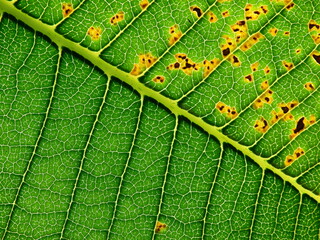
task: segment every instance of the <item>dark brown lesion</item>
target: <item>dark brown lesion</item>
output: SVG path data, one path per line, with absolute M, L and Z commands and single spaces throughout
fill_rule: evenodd
M 193 7 L 190 7 L 190 10 L 194 12 L 199 19 L 202 15 L 202 11 L 199 7 L 195 6 L 191 6 Z
M 304 121 L 305 117 L 303 117 L 299 119 L 297 123 L 296 127 L 293 131 L 293 133 L 297 134 L 298 133 L 302 131 L 305 127 Z
M 314 60 L 315 60 L 317 64 L 320 64 L 320 54 L 314 53 L 313 52 L 312 56 Z

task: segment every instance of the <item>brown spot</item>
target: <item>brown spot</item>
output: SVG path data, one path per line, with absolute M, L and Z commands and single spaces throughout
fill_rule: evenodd
M 93 40 L 98 40 L 100 38 L 102 31 L 100 27 L 96 27 L 92 26 L 88 29 L 87 33 L 91 38 Z
M 242 64 L 241 63 L 238 57 L 237 56 L 232 54 L 227 60 L 231 62 L 231 63 L 234 67 L 238 67 Z
M 287 10 L 291 10 L 295 5 L 292 1 L 291 3 L 289 3 L 286 7 Z
M 163 76 L 155 76 L 157 77 L 153 78 L 153 81 L 156 83 L 163 83 L 165 79 Z
M 114 15 L 114 16 L 110 18 L 110 22 L 112 25 L 116 25 L 120 22 L 124 20 L 124 13 L 123 11 L 119 11 L 119 12 Z
M 264 69 L 265 74 L 269 74 L 270 72 L 271 71 L 269 66 L 266 66 Z
M 316 21 L 312 20 L 310 20 L 308 24 L 308 27 L 309 31 L 316 31 L 320 30 L 320 24 L 317 24 Z
M 263 133 L 267 132 L 268 128 L 269 128 L 267 120 L 262 117 L 261 116 L 259 120 L 256 120 L 254 127 L 258 132 Z
M 216 67 L 220 62 L 220 60 L 216 58 L 210 61 L 208 60 L 204 60 L 202 66 L 203 67 L 204 67 L 203 77 L 207 77 Z
M 320 64 L 320 53 L 319 53 L 315 51 L 311 54 L 313 58 L 317 64 Z
M 147 0 L 141 0 L 140 3 L 141 10 L 142 9 L 146 9 L 148 7 L 149 3 L 149 1 Z
M 308 82 L 305 84 L 304 83 L 304 88 L 308 90 L 309 91 L 313 91 L 315 88 L 313 84 L 314 83 Z
M 217 22 L 218 19 L 217 18 L 215 14 L 211 11 L 209 11 L 207 15 L 208 15 L 208 19 L 210 23 L 214 23 Z
M 272 90 L 269 90 L 264 93 L 255 101 L 253 105 L 255 109 L 260 108 L 262 108 L 264 104 L 271 104 L 273 101 L 273 96 L 272 98 L 273 92 Z
M 286 167 L 291 165 L 292 163 L 305 154 L 305 151 L 300 147 L 299 147 L 294 151 L 293 155 L 290 155 L 286 156 L 284 163 L 284 164 Z
M 199 19 L 202 15 L 202 10 L 197 6 L 191 6 L 190 9 Z
M 296 49 L 296 52 L 295 50 L 296 54 L 300 54 L 301 53 L 301 49 Z
M 259 42 L 259 40 L 264 38 L 264 37 L 261 33 L 257 33 L 253 35 L 250 38 L 242 44 L 240 48 L 241 50 L 246 51 L 248 50 L 254 45 L 258 42 Z
M 290 34 L 290 32 L 289 31 L 285 31 L 284 34 L 285 36 L 289 36 Z
M 169 28 L 169 32 L 170 36 L 169 39 L 169 43 L 170 47 L 172 45 L 179 40 L 182 35 L 182 33 L 179 29 L 179 26 L 176 24 L 172 26 Z
M 222 15 L 224 18 L 230 16 L 229 11 L 226 11 L 222 12 Z
M 286 61 L 282 61 L 283 66 L 285 67 L 287 71 L 291 71 L 289 70 L 293 69 L 294 66 L 293 63 L 288 62 Z
M 269 32 L 272 36 L 276 36 L 276 35 L 278 31 L 278 29 L 276 28 L 271 28 L 269 31 Z
M 244 80 L 247 82 L 253 82 L 253 76 L 254 75 L 250 74 L 246 76 L 245 75 Z
M 227 49 L 223 49 L 222 52 L 223 56 L 225 57 L 229 55 L 230 53 L 230 48 L 225 48 Z
M 155 228 L 155 233 L 160 233 L 165 231 L 166 229 L 167 231 L 167 225 L 158 221 L 157 222 Z
M 62 11 L 63 17 L 67 17 L 72 13 L 74 9 L 73 10 L 73 5 L 70 3 L 63 3 L 62 6 Z
M 265 90 L 269 87 L 268 80 L 266 80 L 262 82 L 261 85 L 261 89 L 264 90 Z
M 222 114 L 226 114 L 227 117 L 234 119 L 238 114 L 235 108 L 233 107 L 231 107 L 222 102 L 218 102 L 216 105 L 216 109 L 218 109 Z

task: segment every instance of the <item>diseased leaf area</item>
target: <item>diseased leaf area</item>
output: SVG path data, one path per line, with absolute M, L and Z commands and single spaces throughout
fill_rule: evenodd
M 163 0 L 61 1 L 12 1 L 0 0 L 0 239 L 319 239 L 320 193 L 319 130 L 320 104 L 319 98 L 320 70 L 320 2 L 311 0 L 264 0 L 254 1 L 218 0 L 174 1 Z

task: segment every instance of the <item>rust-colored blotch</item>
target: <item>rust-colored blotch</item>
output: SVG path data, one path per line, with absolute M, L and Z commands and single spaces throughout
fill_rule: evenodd
M 168 226 L 165 224 L 159 221 L 157 221 L 155 228 L 155 233 L 161 233 L 167 230 Z

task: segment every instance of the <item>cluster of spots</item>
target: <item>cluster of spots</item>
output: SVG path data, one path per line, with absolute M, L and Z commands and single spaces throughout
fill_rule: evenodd
M 249 21 L 250 20 L 257 20 L 259 16 L 267 13 L 268 11 L 268 6 L 264 5 L 261 6 L 257 8 L 254 8 L 252 4 L 247 4 L 245 7 L 245 19 Z
M 236 48 L 235 40 L 230 37 L 225 35 L 223 37 L 226 41 L 226 43 L 221 46 L 222 53 L 223 57 L 227 57 L 231 52 L 232 50 Z
M 254 103 L 254 107 L 255 109 L 260 108 L 262 108 L 264 104 L 271 104 L 273 100 L 272 94 L 273 96 L 273 91 L 270 89 L 267 91 L 258 98 Z
M 153 78 L 153 82 L 158 83 L 163 83 L 165 79 L 164 76 L 159 76 L 161 75 L 157 76 Z
M 227 60 L 231 62 L 231 63 L 234 67 L 238 67 L 242 64 L 241 63 L 239 59 L 236 55 L 233 54 L 229 56 Z
M 311 36 L 315 44 L 320 44 L 320 24 L 319 24 L 314 20 L 310 20 L 308 24 L 308 28 L 309 32 L 313 32 Z
M 272 115 L 271 124 L 273 124 L 277 122 L 282 118 L 284 121 L 293 120 L 294 120 L 294 118 L 292 114 L 288 112 L 298 105 L 298 102 L 296 101 L 292 101 L 287 103 L 282 103 L 278 104 L 279 110 L 277 111 L 273 110 L 271 113 Z
M 287 71 L 289 71 L 293 69 L 294 65 L 293 63 L 285 61 L 282 61 L 283 66 L 285 67 Z
M 236 107 L 231 107 L 222 102 L 218 102 L 216 105 L 216 109 L 218 109 L 222 114 L 226 114 L 226 116 L 232 119 L 234 119 L 238 114 L 235 108 Z
M 276 36 L 278 31 L 278 29 L 276 28 L 271 28 L 270 30 L 269 28 L 269 32 L 272 36 Z
M 143 54 L 139 55 L 139 62 L 138 64 L 134 64 L 134 66 L 130 73 L 131 74 L 135 76 L 136 76 L 140 74 L 146 69 L 151 67 L 155 62 L 157 58 L 152 55 L 151 53 L 146 53 L 148 54 Z
M 257 131 L 263 133 L 267 132 L 268 128 L 269 128 L 267 120 L 262 117 L 261 116 L 259 120 L 256 120 L 254 127 Z
M 268 80 L 266 80 L 262 82 L 260 87 L 261 87 L 262 90 L 266 90 L 269 86 Z
M 314 51 L 311 55 L 318 65 L 319 63 L 320 65 L 320 53 L 316 51 Z
M 316 117 L 313 115 L 311 115 L 309 121 L 306 117 L 302 117 L 296 122 L 296 126 L 293 130 L 292 128 L 292 134 L 290 134 L 290 139 L 292 139 L 294 138 L 309 126 L 315 123 L 316 121 Z
M 290 155 L 286 156 L 284 163 L 284 164 L 286 167 L 290 165 L 296 160 L 300 157 L 305 154 L 305 152 L 302 148 L 298 147 L 294 152 L 293 155 Z
M 249 83 L 253 82 L 253 74 L 248 74 L 250 75 L 246 75 L 244 78 L 245 82 Z
M 157 222 L 155 228 L 155 233 L 160 233 L 165 231 L 166 229 L 167 231 L 167 225 L 158 221 Z
M 309 91 L 313 91 L 315 88 L 312 82 L 306 82 L 308 83 L 304 84 L 304 88 Z
M 207 15 L 208 17 L 208 19 L 210 23 L 214 23 L 217 22 L 218 19 L 217 18 L 215 14 L 211 11 L 209 11 Z
M 91 38 L 93 40 L 98 40 L 100 38 L 102 31 L 103 30 L 99 27 L 96 27 L 92 26 L 88 29 L 87 33 Z
M 193 14 L 197 17 L 200 18 L 201 17 L 203 13 L 201 9 L 197 6 L 191 6 L 190 9 Z
M 182 33 L 179 29 L 179 26 L 176 24 L 172 26 L 169 28 L 169 32 L 170 36 L 169 39 L 169 43 L 170 47 L 172 45 L 179 40 L 179 39 L 182 35 Z
M 177 61 L 175 63 L 171 64 L 167 67 L 167 69 L 172 70 L 182 70 L 185 74 L 190 75 L 191 75 L 193 71 L 195 71 L 199 70 L 200 67 L 199 64 L 198 64 L 194 62 L 189 58 L 188 58 L 186 54 L 182 53 L 178 53 L 174 55 Z
M 63 3 L 62 6 L 62 11 L 63 17 L 68 17 L 73 11 L 73 5 L 70 3 Z
M 149 1 L 147 0 L 142 0 L 141 2 L 140 0 L 140 5 L 141 9 L 146 9 L 148 7 L 149 3 Z
M 216 67 L 220 62 L 220 60 L 216 58 L 215 59 L 208 61 L 210 60 L 204 60 L 202 66 L 203 67 L 204 67 L 203 73 L 203 77 L 207 77 Z
M 264 38 L 264 35 L 260 33 L 256 33 L 253 35 L 241 45 L 240 49 L 243 51 L 247 51 L 248 50 L 254 45 L 258 42 L 259 42 L 259 40 Z
M 241 21 L 237 21 L 234 25 L 231 25 L 231 28 L 232 30 L 235 34 L 236 38 L 236 42 L 239 43 L 239 42 L 247 37 L 247 32 L 248 30 L 247 25 L 245 20 L 239 20 Z
M 124 13 L 123 11 L 119 11 L 119 12 L 114 15 L 114 16 L 110 18 L 110 23 L 113 25 L 117 25 L 119 22 L 124 20 Z
M 230 16 L 229 11 L 225 10 L 227 11 L 222 12 L 222 16 L 225 18 L 229 16 Z

